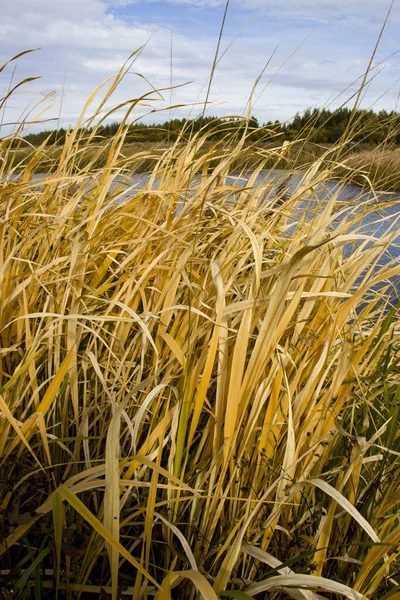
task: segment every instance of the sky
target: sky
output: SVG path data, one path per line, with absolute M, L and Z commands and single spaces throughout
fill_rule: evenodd
M 119 70 L 131 53 L 143 46 L 129 72 L 108 102 L 108 106 L 147 95 L 146 100 L 133 111 L 134 118 L 150 123 L 164 121 L 170 118 L 195 117 L 202 112 L 226 0 L 2 0 L 0 28 L 0 65 L 22 50 L 39 47 L 38 51 L 27 54 L 9 64 L 0 75 L 0 97 L 4 97 L 10 87 L 27 77 L 40 76 L 37 80 L 23 84 L 8 100 L 2 123 L 12 123 L 29 114 L 28 120 L 40 118 L 42 122 L 34 126 L 35 130 L 74 125 L 92 91 Z M 324 106 L 334 108 L 344 103 L 355 93 L 369 62 L 391 0 L 230 0 L 216 68 L 210 91 L 207 114 L 221 116 L 246 114 L 251 97 L 251 112 L 262 123 L 272 120 L 286 121 L 308 108 Z M 363 107 L 396 110 L 400 88 L 400 0 L 395 1 L 373 63 L 373 79 L 363 93 Z M 88 110 L 87 116 L 99 103 L 107 87 L 105 83 Z M 119 120 L 124 112 L 120 109 L 109 120 Z M 261 78 L 252 94 L 253 86 L 261 74 Z

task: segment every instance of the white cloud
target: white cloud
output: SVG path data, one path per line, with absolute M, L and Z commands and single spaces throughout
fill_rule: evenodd
M 387 5 L 377 0 L 364 0 L 361 7 L 359 0 L 283 0 L 281 4 L 271 0 L 232 0 L 230 17 L 240 24 L 242 18 L 239 9 L 246 7 L 256 20 L 234 44 L 218 66 L 212 88 L 211 100 L 218 105 L 209 110 L 214 114 L 243 114 L 252 85 L 274 47 L 281 40 L 280 47 L 262 81 L 267 82 L 282 63 L 312 29 L 311 22 L 319 23 L 310 39 L 301 47 L 272 81 L 254 110 L 260 120 L 291 117 L 298 110 L 325 103 L 362 74 L 374 43 L 371 31 L 377 33 Z M 63 124 L 73 123 L 77 118 L 85 99 L 100 82 L 117 71 L 131 52 L 143 44 L 148 44 L 131 70 L 144 74 L 155 87 L 167 87 L 170 79 L 169 53 L 171 32 L 166 26 L 141 19 L 140 2 L 129 0 L 70 0 L 63 2 L 52 0 L 3 0 L 2 10 L 0 63 L 4 62 L 14 54 L 30 47 L 42 46 L 42 51 L 24 56 L 18 63 L 15 79 L 42 74 L 42 81 L 31 85 L 45 92 L 55 89 L 59 95 L 66 73 L 66 93 L 63 102 Z M 201 9 L 196 32 L 189 31 L 185 23 L 173 27 L 173 83 L 195 82 L 172 92 L 174 103 L 193 103 L 197 98 L 209 75 L 216 43 L 215 36 L 208 33 L 207 8 L 224 5 L 224 0 L 166 0 L 163 10 L 167 16 L 173 5 L 186 4 Z M 115 102 L 140 96 L 152 87 L 142 78 L 131 74 L 115 94 Z M 379 93 L 395 81 L 400 59 L 395 58 L 388 62 L 377 89 Z M 40 97 L 20 92 L 9 104 L 8 119 L 15 120 L 30 99 Z M 397 42 L 393 28 L 400 16 L 397 6 L 379 57 L 390 54 Z M 6 76 L 12 72 L 11 67 L 0 75 L 0 95 L 6 91 L 8 84 Z M 135 4 L 134 16 L 127 19 L 120 15 Z M 223 48 L 234 32 L 228 29 L 223 41 Z M 394 105 L 395 91 L 386 102 L 388 106 Z M 168 115 L 156 114 L 151 118 L 165 120 Z M 58 107 L 48 113 L 57 116 Z M 155 107 L 160 108 L 163 104 L 157 99 Z M 165 92 L 165 105 L 171 96 Z M 189 111 L 181 109 L 180 115 Z

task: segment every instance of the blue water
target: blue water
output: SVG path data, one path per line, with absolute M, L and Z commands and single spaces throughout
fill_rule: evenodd
M 344 185 L 334 179 L 315 186 L 305 198 L 292 211 L 290 221 L 294 225 L 285 232 L 288 236 L 300 223 L 303 228 L 307 229 L 304 224 L 314 219 L 316 211 L 322 211 L 330 199 L 335 196 L 336 200 L 335 211 L 336 217 L 331 226 L 332 234 L 340 222 L 346 219 L 352 224 L 347 229 L 347 233 L 352 231 L 357 232 L 353 240 L 346 244 L 342 250 L 347 258 L 362 242 L 367 249 L 389 232 L 393 234 L 393 239 L 374 266 L 373 273 L 381 271 L 382 275 L 400 261 L 400 194 L 382 194 L 378 197 L 364 190 L 358 185 Z M 254 187 L 269 182 L 271 189 L 265 200 L 274 202 L 275 195 L 285 181 L 284 195 L 289 198 L 297 188 L 301 180 L 302 174 L 293 174 L 288 182 L 288 173 L 283 171 L 276 171 L 260 175 L 254 183 Z M 391 305 L 396 304 L 400 299 L 400 275 L 386 277 L 382 282 L 371 287 L 372 294 L 386 288 L 385 297 L 389 299 Z M 237 177 L 233 175 L 228 182 L 234 185 L 243 187 L 248 185 L 248 177 Z M 364 272 L 355 283 L 354 290 L 360 286 L 363 276 L 367 271 L 367 267 Z M 360 240 L 359 234 L 372 237 L 370 241 Z
M 400 217 L 400 195 L 391 195 L 387 194 L 376 197 L 364 191 L 357 185 L 348 184 L 344 185 L 332 180 L 316 186 L 306 199 L 298 205 L 293 216 L 294 223 L 302 217 L 306 219 L 308 214 L 315 214 L 316 209 L 322 209 L 333 194 L 337 194 L 338 208 L 342 208 L 346 211 L 339 217 L 338 221 L 349 217 L 350 213 L 362 217 L 361 226 L 354 224 L 353 228 L 357 227 L 359 232 L 379 238 L 385 233 L 395 227 L 398 233 L 383 259 L 387 263 L 394 259 L 400 258 L 400 229 L 397 224 Z M 110 194 L 122 185 L 123 189 L 115 201 L 122 202 L 136 193 L 150 181 L 150 174 L 133 174 L 129 178 L 117 176 L 110 188 Z M 267 183 L 270 189 L 265 198 L 266 202 L 274 200 L 276 190 L 284 181 L 288 180 L 288 172 L 281 170 L 274 170 L 259 175 L 253 184 L 253 188 Z M 241 188 L 248 187 L 250 175 L 240 175 L 232 174 L 225 183 Z M 290 196 L 297 187 L 302 177 L 302 173 L 295 173 L 290 176 L 285 193 Z M 38 174 L 32 176 L 32 181 L 27 185 L 31 188 L 43 186 L 42 180 L 52 177 L 47 174 Z M 96 180 L 88 180 L 86 188 L 88 192 L 96 185 Z M 196 175 L 193 179 L 193 187 L 198 184 L 199 179 Z M 364 211 L 366 205 L 372 207 L 369 212 Z M 18 180 L 18 174 L 12 180 Z M 351 245 L 344 251 L 350 251 Z M 157 186 L 156 180 L 153 187 Z

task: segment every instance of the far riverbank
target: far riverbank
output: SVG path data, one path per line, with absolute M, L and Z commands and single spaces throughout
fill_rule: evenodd
M 233 162 L 234 170 L 252 171 L 262 163 L 264 169 L 282 169 L 289 170 L 306 168 L 318 159 L 322 161 L 321 167 L 331 168 L 335 161 L 335 176 L 347 182 L 375 188 L 377 191 L 392 192 L 400 192 L 400 148 L 394 147 L 348 145 L 342 146 L 339 154 L 333 145 L 325 145 L 302 142 L 286 142 L 282 145 L 264 144 L 249 144 L 241 151 L 239 160 Z M 184 151 L 185 143 L 168 143 L 136 142 L 123 145 L 120 152 L 121 164 L 129 168 L 132 173 L 144 173 L 153 170 L 161 156 L 174 148 Z M 24 145 L 21 139 L 21 147 L 9 150 L 5 158 L 9 166 L 19 172 L 26 164 L 34 158 L 36 172 L 52 172 L 63 150 L 61 146 L 45 146 L 40 148 Z M 106 164 L 112 140 L 104 140 L 104 142 L 88 145 L 87 150 L 80 154 L 80 168 L 103 168 Z M 228 152 L 233 151 L 235 147 L 219 143 L 208 142 L 200 147 L 198 153 L 199 157 L 207 153 L 210 157 L 209 168 L 214 168 Z

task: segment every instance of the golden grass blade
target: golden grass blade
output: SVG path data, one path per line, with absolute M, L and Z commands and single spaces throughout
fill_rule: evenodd
M 317 534 L 317 542 L 315 547 L 316 553 L 315 551 L 314 563 L 315 567 L 313 570 L 312 575 L 321 576 L 328 551 L 330 538 L 332 533 L 333 521 L 335 514 L 336 506 L 337 506 L 335 501 L 333 501 L 330 506 L 327 513 L 322 515 L 319 530 Z
M 196 588 L 201 593 L 203 600 L 216 600 L 219 598 L 215 593 L 205 577 L 197 571 L 186 570 L 188 571 L 173 572 L 168 575 L 164 580 L 159 591 L 157 593 L 156 600 L 171 600 L 170 587 L 176 580 L 183 578 L 188 579 L 193 582 Z
M 288 567 L 279 568 L 283 563 L 267 552 L 258 547 L 247 545 L 242 545 L 241 551 L 264 563 L 269 565 L 271 567 L 277 569 L 280 574 L 285 575 L 292 575 L 296 574 Z M 298 590 L 299 597 L 305 598 L 308 600 L 317 600 L 318 596 L 311 591 L 307 590 Z
M 107 434 L 105 464 L 105 484 L 104 507 L 104 526 L 115 541 L 119 544 L 120 538 L 120 487 L 119 483 L 120 477 L 120 434 L 122 405 L 116 407 Z M 110 562 L 112 593 L 112 600 L 117 600 L 118 590 L 119 551 L 117 545 L 107 542 L 106 546 Z
M 374 542 L 380 543 L 380 538 L 368 522 L 359 512 L 341 493 L 326 482 L 320 479 L 311 479 L 306 482 L 317 487 L 326 493 L 349 513 L 366 532 Z
M 284 487 L 293 479 L 295 458 L 296 454 L 296 445 L 295 434 L 293 424 L 292 398 L 291 396 L 290 387 L 285 367 L 284 360 L 280 353 L 279 358 L 281 364 L 283 376 L 283 380 L 286 388 L 288 412 L 287 421 L 287 437 L 285 453 L 283 458 L 282 467 L 282 471 L 284 475 L 279 484 L 277 492 L 277 500 L 283 499 Z
M 11 533 L 5 538 L 3 543 L 0 546 L 0 556 L 4 555 L 13 545 L 17 543 L 42 516 L 43 515 L 39 514 L 31 518 L 28 523 L 21 524 Z
M 63 486 L 61 486 L 55 493 L 60 495 L 62 499 L 67 501 L 93 528 L 100 535 L 112 546 L 116 548 L 120 554 L 154 585 L 158 588 L 159 587 L 157 583 L 151 576 L 133 556 L 116 540 L 104 526 L 70 490 Z
M 53 494 L 52 497 L 53 523 L 54 521 L 54 534 L 56 553 L 56 559 L 57 587 L 60 583 L 61 567 L 62 538 L 62 533 L 64 522 L 64 518 L 63 505 L 62 500 L 59 494 Z
M 147 411 L 149 411 L 149 408 L 152 402 L 162 390 L 166 388 L 166 384 L 160 384 L 153 389 L 147 396 L 143 401 L 138 411 L 134 421 L 133 432 L 132 434 L 133 440 L 132 439 L 133 451 L 136 453 L 138 437 L 139 430 L 142 425 L 143 418 Z
M 178 538 L 181 543 L 190 564 L 192 571 L 199 571 L 193 554 L 187 541 L 177 527 L 173 525 L 169 522 L 159 513 L 155 510 L 154 515 L 162 521 Z
M 245 592 L 251 596 L 254 596 L 259 593 L 270 590 L 278 590 L 283 588 L 289 595 L 291 586 L 300 588 L 309 587 L 319 588 L 326 591 L 335 593 L 345 597 L 351 600 L 361 600 L 366 598 L 366 597 L 342 583 L 335 582 L 325 578 L 308 575 L 290 575 L 289 574 L 272 577 L 262 582 L 252 584 Z
M 359 590 L 363 589 L 365 583 L 374 568 L 385 556 L 389 552 L 394 550 L 399 543 L 400 537 L 400 526 L 398 526 L 382 540 L 382 545 L 376 546 L 371 548 L 361 568 L 354 585 L 355 589 Z M 385 575 L 382 571 L 382 577 Z
M 194 400 L 194 406 L 192 419 L 188 437 L 188 444 L 190 445 L 193 439 L 194 434 L 197 428 L 201 412 L 202 411 L 207 391 L 212 374 L 220 337 L 220 328 L 222 324 L 224 304 L 223 295 L 224 297 L 222 276 L 218 262 L 214 261 L 211 265 L 212 275 L 216 286 L 218 299 L 217 312 L 215 323 L 215 328 L 209 346 L 206 362 Z
M 4 416 L 8 421 L 11 425 L 16 433 L 19 439 L 28 450 L 32 456 L 41 469 L 43 467 L 33 451 L 29 443 L 21 429 L 17 423 L 2 396 L 0 394 L 0 409 Z M 5 455 L 4 460 L 8 457 L 7 456 L 11 450 Z
M 9 63 L 16 60 L 22 56 L 26 54 L 40 50 L 40 48 L 35 48 L 31 49 L 23 51 L 20 52 L 15 55 L 0 67 L 0 73 L 6 68 Z

